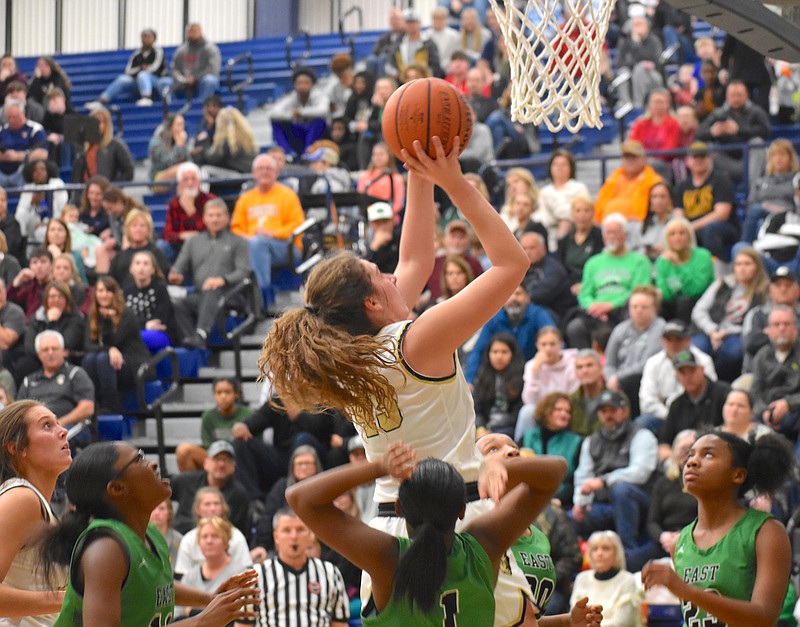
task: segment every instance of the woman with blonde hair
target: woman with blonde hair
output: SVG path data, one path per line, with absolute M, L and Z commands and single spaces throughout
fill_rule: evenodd
M 661 291 L 662 297 L 661 313 L 663 318 L 668 320 L 677 318 L 690 323 L 692 310 L 697 301 L 714 280 L 714 272 L 712 256 L 707 249 L 697 246 L 695 231 L 688 220 L 680 217 L 670 219 L 664 230 L 664 249 L 655 262 L 655 285 Z
M 229 578 L 238 574 L 242 571 L 242 566 L 234 561 L 228 552 L 233 530 L 233 526 L 226 518 L 216 516 L 199 519 L 197 527 L 198 545 L 203 556 L 203 561 L 183 574 L 181 580 L 182 584 L 203 592 L 212 593 Z M 199 613 L 198 609 L 186 607 L 184 612 L 185 616 L 192 616 Z
M 50 252 L 54 260 L 64 253 L 72 255 L 79 274 L 83 282 L 88 282 L 82 255 L 77 250 L 73 250 L 71 234 L 67 224 L 60 218 L 52 218 L 47 225 L 44 236 L 44 244 Z
M 602 605 L 602 627 L 639 627 L 641 623 L 641 602 L 635 576 L 627 570 L 624 551 L 620 537 L 613 531 L 596 531 L 588 538 L 588 558 L 590 570 L 578 573 L 574 583 L 570 604 L 572 607 L 579 598 L 588 597 L 591 603 Z
M 73 167 L 72 182 L 82 183 L 97 175 L 103 176 L 110 181 L 129 181 L 133 179 L 134 171 L 133 158 L 127 145 L 124 141 L 114 136 L 114 130 L 110 112 L 105 107 L 100 107 L 89 114 L 98 121 L 100 137 L 98 142 L 85 142 L 83 148 L 84 154 L 77 158 Z
M 751 248 L 743 248 L 735 255 L 733 273 L 714 282 L 706 290 L 693 308 L 691 318 L 699 333 L 693 336 L 692 341 L 696 346 L 714 358 L 716 370 L 721 380 L 732 381 L 740 375 L 743 360 L 742 327 L 745 315 L 751 309 L 765 302 L 769 285 L 769 280 L 760 257 L 756 251 Z
M 3 530 L 3 541 L 0 545 L 0 624 L 4 627 L 47 627 L 52 625 L 62 605 L 64 591 L 56 589 L 66 583 L 66 572 L 60 571 L 56 585 L 49 587 L 34 566 L 34 544 L 44 525 L 57 525 L 57 519 L 50 506 L 58 476 L 69 468 L 72 460 L 69 446 L 66 439 L 67 429 L 61 426 L 52 412 L 36 401 L 25 400 L 13 403 L 0 410 L 0 526 Z
M 150 252 L 156 260 L 160 272 L 165 276 L 169 273 L 169 262 L 164 253 L 154 242 L 154 227 L 151 215 L 148 211 L 136 208 L 130 210 L 127 214 L 124 221 L 124 241 L 123 248 L 114 257 L 110 265 L 109 273 L 121 285 L 129 278 L 130 274 L 129 270 L 134 257 L 138 252 Z
M 369 460 L 379 460 L 388 446 L 401 438 L 415 446 L 420 458 L 444 457 L 471 486 L 465 520 L 472 520 L 479 510 L 477 482 L 482 460 L 475 447 L 475 409 L 465 377 L 454 357 L 457 349 L 502 307 L 521 281 L 531 262 L 492 206 L 464 178 L 458 162 L 458 139 L 447 156 L 438 137 L 432 139 L 437 158 L 430 159 L 415 142 L 416 158 L 403 151 L 409 174 L 407 210 L 400 245 L 400 260 L 394 274 L 382 274 L 376 266 L 343 252 L 316 265 L 305 286 L 306 307 L 293 309 L 275 321 L 266 338 L 258 366 L 269 376 L 279 397 L 303 409 L 322 407 L 343 408 L 363 438 Z M 431 308 L 412 322 L 410 314 L 434 268 L 434 183 L 442 189 L 464 215 L 483 244 L 493 266 L 457 294 Z M 376 501 L 389 502 L 397 500 L 398 480 L 384 477 L 376 482 Z M 405 521 L 391 513 L 372 522 L 391 535 L 406 535 Z
M 252 129 L 244 116 L 234 107 L 228 106 L 222 108 L 216 118 L 214 138 L 210 148 L 194 156 L 195 163 L 202 167 L 203 179 L 215 177 L 228 177 L 250 172 L 253 160 L 259 151 Z
M 747 204 L 745 220 L 742 229 L 742 241 L 752 243 L 757 237 L 762 223 L 772 215 L 784 213 L 793 209 L 796 185 L 794 181 L 796 175 L 800 170 L 800 161 L 792 142 L 787 139 L 780 138 L 772 141 L 767 152 L 767 161 L 764 175 L 751 183 Z
M 181 576 L 203 563 L 204 557 L 199 541 L 200 521 L 210 518 L 219 518 L 228 521 L 230 510 L 224 496 L 219 489 L 211 486 L 205 486 L 196 491 L 192 510 L 199 524 L 185 533 L 180 542 L 177 556 L 174 563 L 174 573 Z M 239 568 L 239 572 L 252 563 L 246 539 L 240 530 L 235 527 L 231 526 L 230 534 L 226 551 L 232 558 L 235 565 Z
M 504 203 L 499 211 L 501 216 L 512 232 L 524 226 L 524 224 L 519 224 L 518 220 L 513 210 L 512 204 L 515 196 L 518 194 L 525 194 L 531 198 L 532 213 L 537 211 L 539 203 L 539 190 L 534 177 L 530 170 L 520 167 L 515 167 L 508 170 L 505 177 L 506 190 Z
M 92 288 L 85 284 L 82 280 L 76 266 L 75 261 L 71 253 L 63 253 L 53 260 L 53 279 L 60 281 L 69 286 L 75 308 L 79 310 L 83 315 L 88 315 L 89 310 L 92 300 L 90 296 L 92 292 Z

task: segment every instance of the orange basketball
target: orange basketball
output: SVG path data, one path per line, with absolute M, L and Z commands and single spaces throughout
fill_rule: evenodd
M 382 129 L 384 140 L 395 155 L 402 160 L 401 147 L 414 155 L 413 142 L 418 139 L 429 156 L 436 157 L 431 138 L 439 135 L 446 155 L 452 150 L 454 137 L 460 136 L 460 152 L 465 148 L 471 136 L 473 122 L 471 110 L 462 95 L 451 85 L 442 79 L 434 78 L 423 78 L 406 83 L 394 92 L 387 102 L 383 112 Z

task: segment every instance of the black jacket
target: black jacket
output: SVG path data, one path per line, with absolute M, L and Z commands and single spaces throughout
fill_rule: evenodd
M 672 403 L 658 439 L 659 443 L 671 446 L 676 435 L 684 429 L 699 429 L 703 427 L 715 427 L 723 424 L 722 409 L 730 389 L 730 383 L 719 381 L 713 381 L 706 377 L 706 389 L 702 397 L 697 402 L 693 402 L 685 392 L 675 399 Z

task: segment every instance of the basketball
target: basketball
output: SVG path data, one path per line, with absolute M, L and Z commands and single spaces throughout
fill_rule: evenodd
M 401 149 L 405 148 L 410 154 L 414 155 L 413 142 L 418 139 L 428 155 L 435 159 L 435 150 L 430 138 L 440 136 L 445 155 L 452 150 L 454 137 L 459 136 L 461 141 L 460 152 L 464 150 L 471 136 L 473 122 L 471 110 L 462 95 L 451 85 L 442 79 L 434 78 L 415 79 L 403 85 L 392 94 L 385 106 L 382 119 L 382 129 L 384 140 L 396 157 L 402 160 Z

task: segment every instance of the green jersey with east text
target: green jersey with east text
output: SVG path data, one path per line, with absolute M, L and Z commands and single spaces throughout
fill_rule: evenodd
M 376 613 L 372 600 L 365 606 L 362 616 L 363 627 L 391 626 L 416 627 L 487 627 L 493 624 L 495 612 L 494 587 L 494 576 L 488 555 L 475 538 L 467 533 L 457 533 L 447 561 L 447 574 L 440 590 L 438 602 L 432 612 L 424 614 L 393 598 L 380 612 Z M 401 557 L 408 549 L 413 541 L 397 536 Z
M 685 582 L 704 589 L 710 594 L 719 594 L 726 597 L 749 601 L 753 591 L 756 575 L 756 536 L 763 523 L 770 518 L 770 514 L 749 508 L 721 540 L 708 549 L 699 549 L 692 538 L 697 519 L 681 531 L 675 550 L 674 563 L 677 574 Z M 683 619 L 685 627 L 725 627 L 725 623 L 685 600 L 682 604 Z
M 121 594 L 121 616 L 120 627 L 160 627 L 172 622 L 174 611 L 174 583 L 169 558 L 169 549 L 162 535 L 154 525 L 149 524 L 146 533 L 151 548 L 124 523 L 109 519 L 98 519 L 91 522 L 78 539 L 71 558 L 68 587 L 62 609 L 53 627 L 83 627 L 83 589 L 78 583 L 78 570 L 83 552 L 92 541 L 102 537 L 110 537 L 119 543 L 128 558 L 129 570 L 123 584 Z
M 514 556 L 517 564 L 524 574 L 531 588 L 531 598 L 537 613 L 537 617 L 543 613 L 555 589 L 556 583 L 556 572 L 554 563 L 550 554 L 550 542 L 546 535 L 536 527 L 531 524 L 529 534 L 523 535 L 510 549 Z

